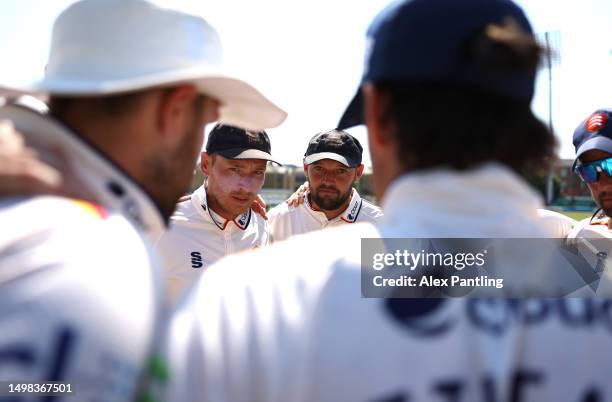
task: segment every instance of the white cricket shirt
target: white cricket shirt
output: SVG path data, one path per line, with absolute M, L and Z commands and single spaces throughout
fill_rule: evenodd
M 541 219 L 543 223 L 552 234 L 552 237 L 557 238 L 563 238 L 567 237 L 578 222 L 571 218 L 558 212 L 545 209 L 538 209 L 538 214 Z
M 336 218 L 329 220 L 326 216 L 324 212 L 314 210 L 309 202 L 307 194 L 305 194 L 303 203 L 296 207 L 291 207 L 285 202 L 281 203 L 269 212 L 269 233 L 271 242 L 282 241 L 293 235 L 301 234 L 325 228 L 336 227 L 357 222 L 374 222 L 383 215 L 382 210 L 375 205 L 361 198 L 357 191 L 353 188 L 351 199 L 347 208 Z
M 205 186 L 201 185 L 191 196 L 186 197 L 177 204 L 177 208 L 171 219 L 169 230 L 160 237 L 156 247 L 162 259 L 167 281 L 168 300 L 173 303 L 184 290 L 195 282 L 202 273 L 213 263 L 222 257 L 231 254 L 264 246 L 268 243 L 267 226 L 265 220 L 250 209 L 233 220 L 227 220 L 217 214 L 208 207 Z

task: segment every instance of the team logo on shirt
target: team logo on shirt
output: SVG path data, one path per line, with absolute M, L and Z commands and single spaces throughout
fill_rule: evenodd
M 235 219 L 234 218 L 234 222 L 239 229 L 245 230 L 247 227 L 250 221 L 251 215 L 251 211 L 250 209 L 244 213 L 240 215 Z
M 191 267 L 195 269 L 202 268 L 203 266 L 203 260 L 200 252 L 195 252 L 195 251 L 190 253 L 191 259 Z
M 362 200 L 358 200 L 353 206 L 349 213 L 347 214 L 346 218 L 342 217 L 342 219 L 346 222 L 351 223 L 355 222 L 360 211 L 362 204 Z
M 357 211 L 357 209 L 359 205 L 360 204 L 356 203 L 351 210 L 348 216 L 349 219 L 354 219 L 354 217 Z

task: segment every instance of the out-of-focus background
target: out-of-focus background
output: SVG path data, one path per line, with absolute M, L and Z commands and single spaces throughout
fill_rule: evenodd
M 309 138 L 321 130 L 334 128 L 344 108 L 356 90 L 362 71 L 366 29 L 373 16 L 391 1 L 387 0 L 353 1 L 347 0 L 313 0 L 306 2 L 287 0 L 216 0 L 172 0 L 186 9 L 200 13 L 220 32 L 225 50 L 226 63 L 235 73 L 253 83 L 289 112 L 289 118 L 279 127 L 269 131 L 275 157 L 285 166 L 269 168 L 262 196 L 272 205 L 280 202 L 304 181 L 301 160 Z M 540 40 L 554 48 L 554 56 L 540 71 L 533 108 L 537 115 L 553 127 L 559 140 L 559 160 L 552 172 L 536 172 L 528 179 L 544 196 L 551 208 L 563 211 L 574 218 L 589 215 L 594 206 L 585 187 L 571 171 L 573 152 L 571 140 L 573 130 L 588 114 L 600 107 L 612 107 L 610 96 L 612 88 L 612 3 L 608 0 L 589 0 L 566 2 L 547 0 L 517 0 L 526 11 Z M 0 0 L 3 24 L 0 28 L 0 47 L 3 51 L 3 61 L 0 65 L 0 76 L 16 83 L 42 76 L 46 62 L 53 19 L 75 0 Z M 348 130 L 364 144 L 366 173 L 359 185 L 360 192 L 371 199 L 370 163 L 365 128 L 360 127 Z M 201 184 L 201 177 L 195 169 L 194 186 Z

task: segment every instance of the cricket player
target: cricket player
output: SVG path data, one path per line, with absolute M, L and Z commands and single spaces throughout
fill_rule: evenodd
M 291 236 L 330 227 L 335 227 L 358 222 L 374 222 L 383 215 L 381 209 L 366 200 L 361 198 L 354 186 L 363 173 L 362 155 L 363 149 L 358 140 L 342 130 L 331 130 L 316 134 L 310 141 L 304 156 L 304 172 L 307 179 L 308 187 L 297 206 L 293 206 L 286 202 L 280 204 L 269 212 L 269 232 L 272 241 L 282 241 Z
M 237 252 L 263 247 L 268 243 L 267 225 L 264 218 L 252 210 L 251 206 L 263 185 L 268 161 L 277 163 L 272 158 L 270 141 L 265 131 L 250 131 L 231 126 L 218 124 L 210 132 L 206 146 L 206 151 L 201 154 L 201 169 L 206 177 L 205 181 L 192 195 L 182 198 L 177 205 L 177 209 L 170 222 L 170 229 L 161 236 L 156 246 L 162 258 L 167 280 L 168 302 L 173 303 L 186 288 L 195 283 L 197 278 L 213 263 L 222 257 Z
M 605 109 L 601 109 L 594 112 L 581 123 L 574 132 L 573 141 L 576 151 L 574 170 L 587 185 L 593 198 L 599 207 L 592 217 L 579 222 L 569 236 L 573 238 L 610 238 L 612 225 L 610 218 L 612 212 L 612 111 Z
M 593 286 L 576 291 L 576 296 L 605 293 L 612 285 L 605 277 L 612 269 L 608 257 L 612 252 L 612 236 L 610 214 L 612 214 L 612 124 L 609 120 L 612 115 L 611 111 L 607 109 L 599 109 L 586 118 L 574 131 L 573 142 L 576 149 L 576 158 L 574 162 L 574 171 L 587 184 L 593 199 L 599 207 L 590 218 L 585 219 L 575 224 L 568 235 L 568 244 L 572 244 L 590 264 L 600 276 L 600 280 Z
M 366 122 L 376 192 L 386 214 L 375 224 L 361 223 L 305 234 L 245 256 L 232 255 L 214 265 L 184 300 L 174 317 L 167 347 L 175 376 L 168 393 L 174 401 L 397 401 L 604 401 L 612 396 L 612 334 L 608 321 L 610 300 L 578 299 L 433 298 L 429 299 L 368 298 L 362 297 L 362 239 L 416 238 L 545 238 L 551 235 L 537 215 L 543 201 L 517 173 L 553 158 L 555 137 L 530 109 L 538 62 L 543 53 L 522 10 L 510 0 L 411 0 L 395 2 L 376 16 L 368 32 L 368 50 L 361 88 L 341 120 L 340 128 Z M 554 268 L 535 264 L 518 253 L 496 261 L 518 267 L 525 264 L 537 272 Z
M 10 102 L 0 109 L 0 119 L 10 120 L 38 156 L 61 173 L 68 196 L 4 197 L 0 201 L 0 380 L 15 382 L 31 381 L 39 385 L 47 381 L 64 382 L 55 396 L 22 395 L 23 387 L 9 396 L 11 400 L 52 399 L 66 401 L 133 401 L 151 366 L 158 375 L 165 368 L 151 357 L 162 328 L 163 283 L 160 268 L 151 252 L 150 242 L 163 231 L 180 195 L 188 188 L 196 158 L 202 146 L 204 125 L 217 119 L 257 130 L 278 125 L 286 115 L 247 83 L 221 74 L 220 43 L 216 32 L 203 18 L 142 0 L 84 0 L 69 6 L 55 21 L 46 76 L 39 82 L 1 89 L 6 94 L 44 93 L 49 95 L 49 108 L 35 101 Z M 62 155 L 63 165 L 55 156 Z

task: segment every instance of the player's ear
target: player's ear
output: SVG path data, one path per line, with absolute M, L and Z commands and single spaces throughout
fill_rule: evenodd
M 356 169 L 356 173 L 355 180 L 359 180 L 363 173 L 364 169 L 364 164 L 360 164 Z
M 364 99 L 364 114 L 368 132 L 368 139 L 371 147 L 388 146 L 391 141 L 392 123 L 389 117 L 388 109 L 390 101 L 388 94 L 380 90 L 372 84 L 365 84 L 362 88 Z
M 308 178 L 308 166 L 305 162 L 303 165 L 303 170 L 306 177 Z
M 214 162 L 214 155 L 211 155 L 206 152 L 202 152 L 201 157 L 201 161 L 200 166 L 202 171 L 205 176 L 210 176 L 211 169 Z
M 396 156 L 397 142 L 396 138 L 397 124 L 393 119 L 389 109 L 391 101 L 388 93 L 371 84 L 365 84 L 362 88 L 364 99 L 364 112 L 367 128 L 368 141 L 371 159 L 383 162 L 388 164 L 391 161 L 396 162 Z
M 203 173 L 204 173 L 204 161 L 206 153 L 207 152 L 201 152 L 199 164 L 200 164 L 200 168 Z
M 196 88 L 191 85 L 184 85 L 176 88 L 172 88 L 162 91 L 158 108 L 157 121 L 159 131 L 165 136 L 171 136 L 177 133 L 183 133 L 186 127 L 192 126 L 193 118 L 193 103 L 199 94 Z

